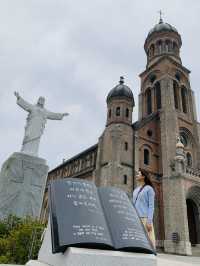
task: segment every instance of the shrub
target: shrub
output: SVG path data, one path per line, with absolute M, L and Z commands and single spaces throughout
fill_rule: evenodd
M 15 216 L 10 216 L 5 219 L 0 221 L 0 263 L 5 263 L 24 264 L 30 259 L 36 259 L 41 245 L 41 236 L 44 229 L 45 225 L 34 219 L 29 217 L 23 219 Z

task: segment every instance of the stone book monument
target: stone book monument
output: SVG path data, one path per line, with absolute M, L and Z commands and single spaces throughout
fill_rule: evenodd
M 119 189 L 112 187 L 103 187 L 97 188 L 93 182 L 74 179 L 66 179 L 64 180 L 54 180 L 49 186 L 49 195 L 50 199 L 49 203 L 50 209 L 51 228 L 52 236 L 52 249 L 53 253 L 62 252 L 69 246 L 88 247 L 88 246 L 101 249 L 109 249 L 140 252 L 147 253 L 155 253 L 150 243 L 143 226 L 137 214 L 135 209 L 129 200 L 125 192 Z
M 113 266 L 111 265 L 119 266 L 123 265 L 132 266 L 156 266 L 156 253 L 152 246 L 150 241 L 134 207 L 125 192 L 117 188 L 111 187 L 105 187 L 97 188 L 93 182 L 77 179 L 66 179 L 64 180 L 54 180 L 49 186 L 49 196 L 50 218 L 41 249 L 38 257 L 38 261 L 29 261 L 26 265 L 39 265 L 43 266 L 47 265 L 58 266 L 81 266 L 85 265 L 90 266 Z
M 45 160 L 38 157 L 38 153 L 41 136 L 42 136 L 47 119 L 60 120 L 68 113 L 53 113 L 44 108 L 45 98 L 41 97 L 38 100 L 37 104 L 31 104 L 26 101 L 15 91 L 15 95 L 17 99 L 17 104 L 26 111 L 28 112 L 27 121 L 25 127 L 25 132 L 21 150 L 21 152 L 15 152 L 5 161 L 2 167 L 0 175 L 0 218 L 4 218 L 10 214 L 16 215 L 20 217 L 30 216 L 35 217 L 39 217 L 41 209 L 43 195 L 46 184 L 47 175 L 48 173 L 48 167 Z

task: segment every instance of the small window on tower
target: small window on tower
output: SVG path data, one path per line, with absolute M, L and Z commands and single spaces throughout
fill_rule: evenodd
M 151 129 L 148 129 L 147 131 L 147 135 L 150 137 L 152 137 L 153 133 Z
M 175 41 L 174 43 L 173 41 L 173 50 L 177 55 L 178 51 L 178 46 Z
M 109 118 L 111 118 L 111 109 L 109 109 Z
M 187 113 L 187 91 L 185 87 L 182 87 L 181 90 L 182 104 L 182 108 L 184 113 Z
M 160 39 L 158 42 L 158 51 L 160 55 L 162 52 L 162 41 Z
M 150 47 L 150 57 L 153 57 L 155 53 L 155 47 L 153 43 Z
M 180 80 L 180 75 L 181 74 L 177 73 L 176 72 L 175 77 L 179 82 Z
M 174 104 L 176 109 L 179 109 L 179 88 L 177 82 L 174 81 L 173 83 L 174 97 Z
M 150 82 L 153 83 L 156 79 L 156 75 L 154 74 L 153 73 L 150 77 Z
M 149 159 L 150 155 L 149 154 L 149 150 L 148 149 L 144 149 L 144 163 L 145 165 L 149 165 Z
M 125 142 L 125 149 L 127 152 L 128 148 L 128 142 Z
M 128 119 L 129 115 L 129 109 L 127 107 L 126 112 L 126 116 Z
M 147 112 L 148 115 L 152 113 L 152 103 L 151 94 L 151 90 L 149 89 L 147 89 L 146 94 L 146 98 Z
M 165 48 L 166 52 L 169 52 L 170 50 L 170 44 L 169 40 L 166 40 L 165 43 Z
M 160 82 L 157 82 L 155 85 L 156 100 L 156 106 L 157 110 L 161 109 L 162 108 L 161 97 L 161 93 Z
M 120 116 L 120 107 L 117 107 L 116 110 L 116 116 Z
M 127 175 L 124 175 L 124 183 L 126 186 L 127 182 Z

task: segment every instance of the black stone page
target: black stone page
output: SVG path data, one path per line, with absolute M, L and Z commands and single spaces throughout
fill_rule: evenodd
M 115 249 L 118 249 L 126 251 L 134 251 L 146 253 L 155 253 L 150 242 L 148 238 L 145 230 L 140 220 L 136 211 L 125 192 L 119 189 L 110 187 L 103 187 L 98 189 L 100 198 L 104 211 L 104 212 L 111 235 Z
M 53 253 L 64 251 L 67 246 L 73 246 L 95 248 L 112 248 L 112 243 L 106 223 L 103 211 L 98 196 L 96 186 L 91 182 L 78 179 L 67 179 L 52 181 L 49 191 L 50 201 L 50 215 L 51 223 L 52 245 Z

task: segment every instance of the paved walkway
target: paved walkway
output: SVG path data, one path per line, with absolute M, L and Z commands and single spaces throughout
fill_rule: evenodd
M 200 266 L 200 257 L 186 256 L 169 255 L 167 254 L 158 254 L 157 258 L 158 260 L 158 266 L 191 266 L 198 265 Z
M 169 255 L 167 254 L 158 254 L 157 259 L 157 266 L 196 266 L 196 265 L 200 266 L 200 257 L 186 256 Z M 6 264 L 0 264 L 0 266 L 16 266 L 16 265 Z M 24 266 L 22 265 L 18 265 L 19 266 Z

